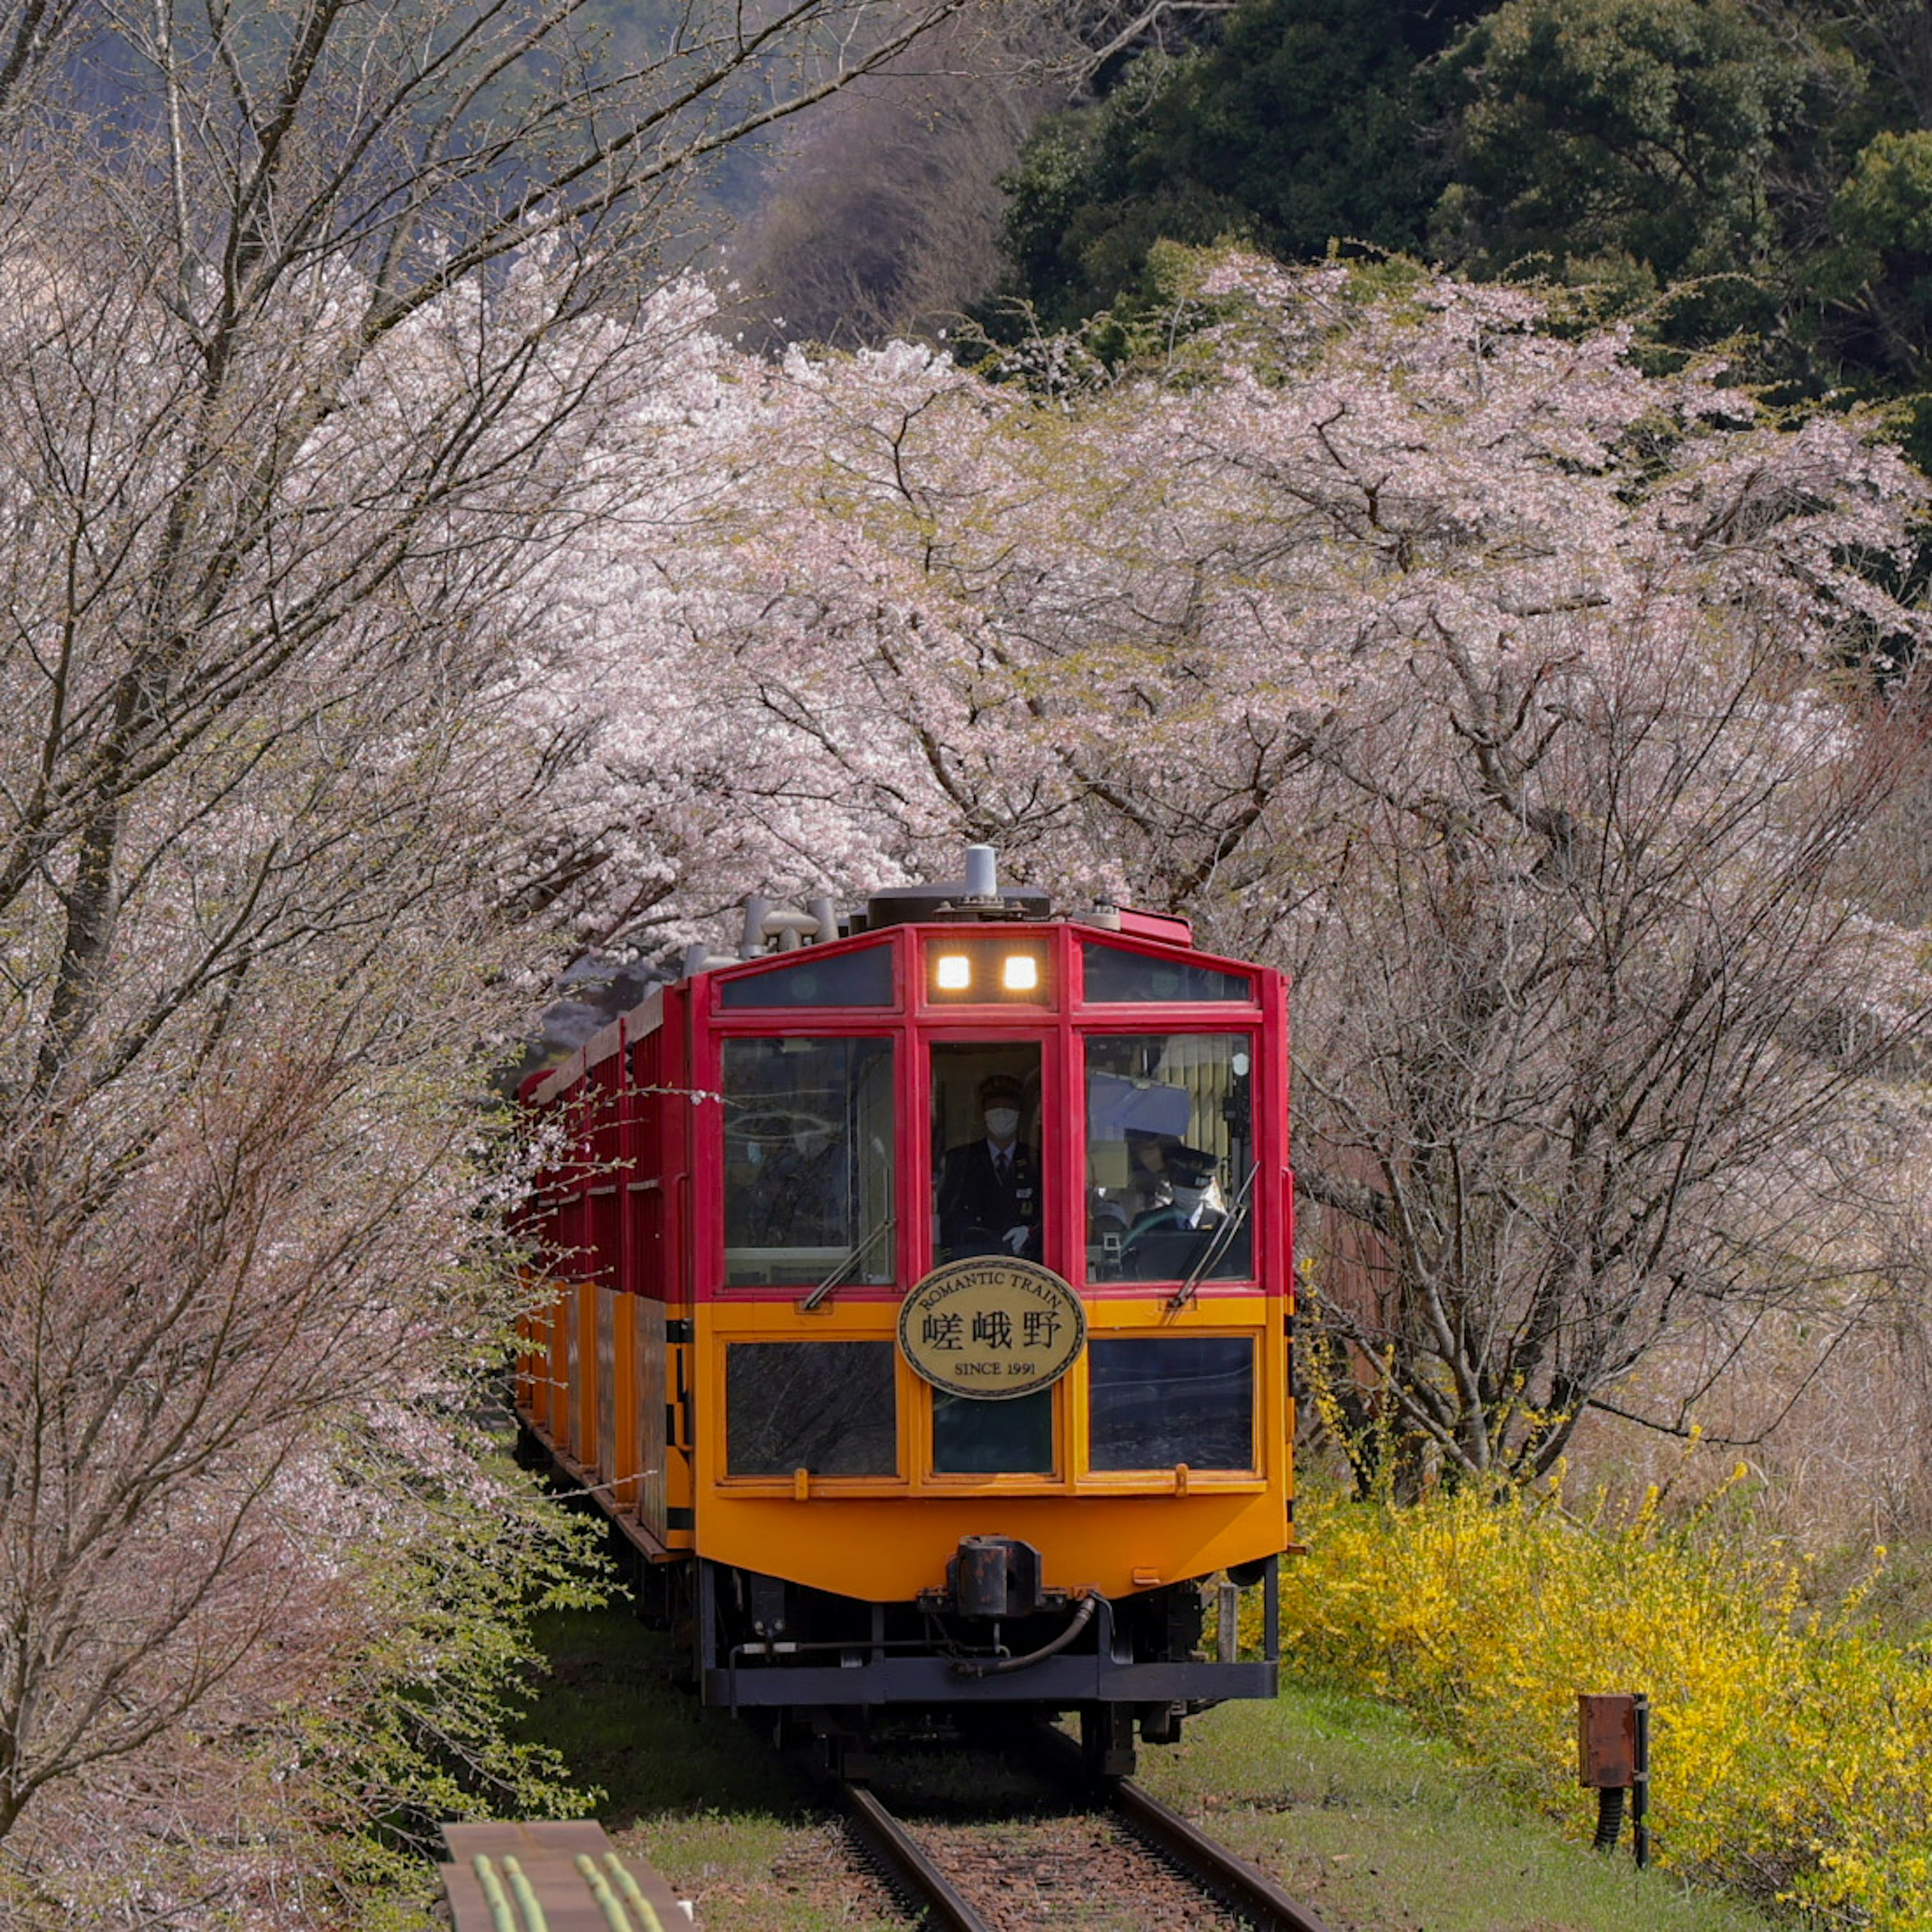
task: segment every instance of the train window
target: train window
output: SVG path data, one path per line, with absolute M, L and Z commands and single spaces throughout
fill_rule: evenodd
M 783 1007 L 857 1007 L 890 1006 L 893 1000 L 892 952 L 888 944 L 821 958 L 810 952 L 792 965 L 724 980 L 720 984 L 721 1004 L 730 1010 Z
M 1252 979 L 1195 963 L 1149 956 L 1101 944 L 1083 941 L 1084 998 L 1090 1003 L 1252 1002 L 1255 996 Z
M 728 1476 L 789 1478 L 800 1468 L 824 1476 L 890 1476 L 897 1474 L 894 1345 L 889 1342 L 785 1342 L 730 1343 L 726 1349 L 726 1469 Z
M 1160 1337 L 1094 1340 L 1089 1346 L 1090 1468 L 1099 1472 L 1168 1468 L 1184 1462 L 1193 1470 L 1248 1470 L 1253 1466 L 1254 1346 L 1246 1338 Z
M 1046 1390 L 1030 1395 L 999 1401 L 974 1400 L 935 1390 L 933 1398 L 934 1470 L 941 1474 L 1052 1474 L 1054 1467 L 1052 1390 Z
M 758 1038 L 730 1039 L 724 1043 L 725 1284 L 730 1286 L 815 1286 L 823 1282 L 886 1284 L 894 1280 L 893 1043 L 884 1039 Z
M 582 1280 L 588 1276 L 595 1264 L 587 1237 L 589 1217 L 583 1196 L 573 1192 L 557 1203 L 551 1220 L 549 1265 L 560 1280 Z
M 1088 1278 L 1090 1280 L 1250 1280 L 1252 1274 L 1252 1205 L 1254 1156 L 1250 1092 L 1253 1045 L 1248 1034 L 1090 1036 L 1086 1043 Z
M 934 1189 L 934 1256 L 937 1262 L 1004 1252 L 1036 1261 L 1042 1258 L 1043 1179 L 1040 1156 L 1041 1052 L 1035 1043 L 1004 1042 L 934 1043 L 930 1052 Z

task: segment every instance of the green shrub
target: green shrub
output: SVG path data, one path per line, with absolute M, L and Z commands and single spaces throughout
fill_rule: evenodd
M 1312 1553 L 1286 1572 L 1283 1637 L 1291 1672 L 1400 1702 L 1537 1803 L 1576 1819 L 1575 1700 L 1578 1691 L 1644 1690 L 1652 1703 L 1652 1840 L 1658 1862 L 1791 1904 L 1822 1921 L 1892 1928 L 1932 1927 L 1932 1674 L 1923 1658 L 1878 1633 L 1862 1610 L 1862 1588 L 1822 1612 L 1806 1604 L 1806 1564 L 1779 1547 L 1754 1545 L 1747 1516 L 1721 1499 L 1687 1525 L 1662 1522 L 1654 1492 L 1627 1522 L 1568 1513 L 1556 1485 L 1541 1494 L 1440 1493 L 1412 1506 L 1314 1495 L 1298 1507 Z

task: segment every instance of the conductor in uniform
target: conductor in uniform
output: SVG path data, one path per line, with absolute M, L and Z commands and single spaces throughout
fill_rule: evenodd
M 993 1074 L 982 1082 L 978 1090 L 985 1137 L 948 1150 L 944 1157 L 938 1203 L 940 1238 L 952 1258 L 1001 1252 L 1036 1260 L 1041 1252 L 1041 1196 L 1037 1153 L 1018 1138 L 1025 1093 L 1022 1082 L 1011 1075 Z

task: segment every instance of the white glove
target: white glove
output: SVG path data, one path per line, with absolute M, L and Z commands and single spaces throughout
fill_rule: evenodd
M 1018 1255 L 1027 1244 L 1032 1231 L 1024 1225 L 1009 1228 L 1002 1238 L 1014 1254 Z

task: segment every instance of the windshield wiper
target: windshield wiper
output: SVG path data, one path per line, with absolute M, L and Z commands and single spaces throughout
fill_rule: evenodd
M 832 1270 L 799 1306 L 800 1312 L 812 1312 L 838 1287 L 844 1284 L 842 1278 L 877 1243 L 881 1237 L 896 1226 L 896 1216 L 889 1216 L 849 1251 L 835 1264 Z
M 1178 1311 L 1191 1302 L 1202 1279 L 1225 1256 L 1248 1216 L 1250 1196 L 1260 1166 L 1258 1160 L 1253 1162 L 1232 1207 L 1213 1235 L 1188 1277 L 1167 1304 L 1169 1311 Z

